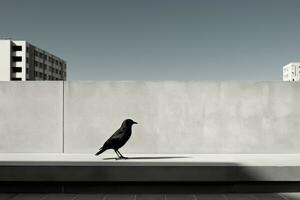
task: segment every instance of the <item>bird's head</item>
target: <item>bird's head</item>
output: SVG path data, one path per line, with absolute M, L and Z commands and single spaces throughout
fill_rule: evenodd
M 126 127 L 130 127 L 135 124 L 139 124 L 131 119 L 127 119 L 123 121 L 122 126 Z

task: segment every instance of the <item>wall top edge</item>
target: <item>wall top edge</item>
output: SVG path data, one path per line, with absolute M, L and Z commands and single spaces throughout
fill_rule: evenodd
M 272 81 L 266 80 L 69 80 L 63 82 L 287 82 L 289 81 L 275 80 L 270 80 Z
M 1 81 L 0 79 L 0 82 L 8 82 L 21 83 L 30 82 L 30 83 L 34 82 L 39 83 L 60 83 L 65 82 L 63 83 L 74 82 L 126 82 L 124 83 L 129 82 L 254 82 L 252 83 L 259 82 L 272 82 L 281 83 L 279 82 L 286 83 L 300 83 L 300 80 L 299 82 L 295 81 L 294 82 L 288 81 L 272 80 L 268 81 L 270 80 L 78 80 L 60 81 Z
M 138 82 L 136 83 L 145 82 L 152 82 L 156 83 L 163 82 L 221 82 L 219 83 L 226 82 L 231 82 L 236 83 L 234 82 L 247 83 L 279 83 L 292 84 L 290 83 L 296 84 L 300 84 L 300 80 L 299 82 L 279 81 L 274 80 L 270 81 L 262 80 L 70 80 L 68 81 L 0 81 L 0 83 L 27 83 L 25 82 L 34 83 L 77 83 L 75 82 L 82 83 L 90 83 L 101 82 L 108 83 L 112 82 L 129 83 L 133 83 Z

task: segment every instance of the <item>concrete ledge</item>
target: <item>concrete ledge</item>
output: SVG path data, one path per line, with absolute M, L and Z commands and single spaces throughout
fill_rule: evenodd
M 90 154 L 78 154 L 56 153 L 0 153 L 0 166 L 10 165 L 19 166 L 23 166 L 27 165 L 34 166 L 50 166 L 48 165 L 61 166 L 272 166 L 276 167 L 295 166 L 300 166 L 300 154 L 127 154 L 123 151 L 121 152 L 130 159 L 124 160 L 116 160 L 116 154 L 109 154 L 105 153 L 99 156 L 94 156 L 93 152 Z
M 296 154 L 221 154 L 175 155 L 129 155 L 129 160 L 114 160 L 115 155 L 103 155 L 99 158 L 89 154 L 0 154 L 0 181 L 36 181 L 59 182 L 224 182 L 263 181 L 300 181 L 300 155 Z
M 208 182 L 146 182 L 92 182 L 0 182 L 0 192 L 5 193 L 97 193 L 126 194 L 130 193 L 135 194 L 165 194 L 169 193 L 173 194 L 210 193 L 267 193 L 290 192 L 300 192 L 300 182 Z

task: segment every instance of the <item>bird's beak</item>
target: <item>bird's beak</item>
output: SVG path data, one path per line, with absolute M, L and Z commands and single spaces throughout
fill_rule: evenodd
M 139 124 L 137 122 L 133 122 L 133 124 Z

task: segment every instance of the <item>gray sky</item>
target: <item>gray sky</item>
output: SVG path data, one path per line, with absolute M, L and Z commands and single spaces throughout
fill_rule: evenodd
M 8 36 L 18 39 L 26 40 L 67 60 L 68 64 L 68 80 L 176 80 L 280 80 L 282 76 L 282 66 L 289 62 L 300 61 L 300 0 L 147 0 L 28 0 L 24 1 L 16 0 L 0 0 L 0 36 Z

